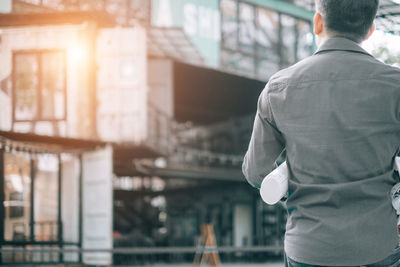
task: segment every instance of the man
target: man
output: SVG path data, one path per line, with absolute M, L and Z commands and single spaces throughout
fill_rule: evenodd
M 373 22 L 378 8 L 378 0 L 316 0 L 316 12 L 313 23 L 319 49 L 310 57 L 273 75 L 260 96 L 251 139 L 243 164 L 243 171 L 249 183 L 258 188 L 266 174 L 272 170 L 276 159 L 285 157 L 290 174 L 287 204 L 289 214 L 284 242 L 286 266 L 400 266 L 400 250 L 396 248 L 398 243 L 396 213 L 392 207 L 389 193 L 399 176 L 394 170 L 394 159 L 400 144 L 400 70 L 380 63 L 358 45 L 375 31 Z

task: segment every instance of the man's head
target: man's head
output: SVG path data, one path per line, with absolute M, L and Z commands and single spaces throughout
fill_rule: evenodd
M 316 13 L 314 17 L 314 34 L 323 38 L 338 36 L 347 38 L 359 43 L 368 38 L 374 30 L 374 26 L 373 22 L 377 12 L 379 4 L 379 0 L 315 0 L 316 4 Z

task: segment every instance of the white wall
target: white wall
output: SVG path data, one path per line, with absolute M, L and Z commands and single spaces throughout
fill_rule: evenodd
M 87 94 L 86 77 L 85 46 L 85 25 L 61 25 L 59 26 L 32 26 L 26 27 L 4 28 L 0 29 L 1 42 L 0 45 L 0 81 L 4 81 L 7 77 L 11 77 L 12 67 L 12 55 L 14 51 L 54 49 L 65 51 L 67 56 L 67 78 L 67 121 L 61 124 L 60 136 L 77 137 L 84 137 L 86 131 L 84 128 L 86 118 L 79 112 L 85 109 L 85 101 Z M 11 90 L 6 94 L 7 90 L 3 90 L 0 96 L 1 111 L 0 116 L 0 130 L 11 130 L 12 112 L 11 102 L 12 98 Z M 33 132 L 52 135 L 54 134 L 46 123 L 39 124 L 34 130 L 31 123 L 15 123 L 14 130 L 20 132 Z M 80 59 L 74 55 L 77 50 L 81 55 Z
M 0 130 L 6 131 L 10 131 L 11 129 L 12 111 L 11 96 L 10 96 L 1 90 L 0 91 Z
M 111 147 L 91 152 L 84 153 L 83 158 L 83 221 L 83 249 L 112 249 L 112 236 L 113 208 L 112 203 L 113 199 L 112 178 L 113 173 L 112 164 L 112 151 Z M 109 265 L 111 262 L 111 253 L 83 253 L 83 263 L 93 265 Z
M 79 174 L 80 166 L 78 158 L 71 155 L 63 155 L 62 160 L 62 210 L 63 232 L 63 238 L 65 242 L 79 242 Z M 76 261 L 80 258 L 78 253 L 64 253 L 64 260 L 71 262 Z
M 136 27 L 134 28 L 112 28 L 100 30 L 97 42 L 97 61 L 98 65 L 97 74 L 97 132 L 102 139 L 108 141 L 133 142 L 138 143 L 142 142 L 147 136 L 146 122 L 147 118 L 147 65 L 146 34 L 144 28 Z
M 145 29 L 139 26 L 131 28 L 116 28 L 98 29 L 96 47 L 97 48 L 95 62 L 89 62 L 88 57 L 90 46 L 88 37 L 91 27 L 84 24 L 83 25 L 35 26 L 0 29 L 2 41 L 0 45 L 0 81 L 12 76 L 12 51 L 27 50 L 58 49 L 66 51 L 67 55 L 66 79 L 67 89 L 67 121 L 60 124 L 61 136 L 80 138 L 97 138 L 90 133 L 92 123 L 91 111 L 92 103 L 96 102 L 96 130 L 100 138 L 106 141 L 141 143 L 148 137 L 147 106 L 148 97 L 147 78 L 147 54 Z M 21 132 L 33 132 L 38 134 L 55 135 L 50 124 L 46 122 L 38 123 L 34 128 L 32 123 L 21 122 L 15 123 L 12 130 L 12 104 L 11 89 L 8 96 L 2 88 L 0 95 L 1 110 L 0 115 L 0 129 Z M 155 90 L 154 99 L 167 99 L 167 105 L 160 104 L 168 113 L 172 113 L 172 81 L 167 81 L 168 86 Z M 96 91 L 97 99 L 91 99 L 92 93 L 90 88 L 89 73 L 93 63 L 96 64 L 97 79 L 96 84 Z M 167 79 L 173 79 L 171 75 L 167 74 Z M 172 70 L 172 66 L 168 66 L 169 71 Z

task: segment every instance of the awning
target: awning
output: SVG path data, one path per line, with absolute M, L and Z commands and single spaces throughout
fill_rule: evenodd
M 98 148 L 104 148 L 108 143 L 100 141 L 81 139 L 58 137 L 38 135 L 34 134 L 26 133 L 20 133 L 8 131 L 0 131 L 0 149 L 7 149 L 25 152 L 40 153 L 78 153 L 86 151 L 94 150 Z
M 175 28 L 170 28 L 150 27 L 147 32 L 148 32 L 147 40 L 148 52 L 149 57 L 160 57 L 173 59 L 177 61 L 188 63 L 201 66 L 204 65 L 204 59 L 200 54 L 184 32 L 182 28 L 174 27 Z
M 213 123 L 239 117 L 250 114 L 255 114 L 258 97 L 265 86 L 265 82 L 230 73 L 224 70 L 220 70 L 204 67 L 195 66 L 183 63 L 174 62 L 174 119 L 179 122 L 191 121 L 196 124 L 201 125 Z

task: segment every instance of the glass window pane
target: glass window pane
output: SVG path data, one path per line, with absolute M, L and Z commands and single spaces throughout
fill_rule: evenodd
M 241 55 L 240 53 L 226 50 L 222 50 L 221 53 L 221 60 L 222 64 L 224 67 L 224 69 L 234 71 L 238 70 L 238 63 L 241 57 Z
M 34 205 L 35 209 L 34 215 L 35 219 L 35 233 L 37 241 L 42 241 L 57 240 L 57 234 L 58 202 L 58 160 L 57 156 L 44 154 L 37 157 L 37 170 L 35 178 L 35 183 L 34 187 L 35 195 Z
M 65 76 L 64 78 L 65 69 L 64 54 L 60 52 L 54 53 L 42 53 L 42 86 L 41 90 L 42 106 L 42 119 L 49 118 L 61 119 L 64 118 L 64 97 Z
M 15 64 L 14 68 L 15 76 L 15 94 L 16 98 L 15 111 L 15 116 L 16 120 L 31 120 L 36 118 L 38 109 L 37 104 L 38 68 L 38 63 L 36 55 L 28 54 L 17 54 L 15 57 Z
M 24 240 L 29 240 L 30 228 L 29 229 L 30 217 L 30 185 L 31 181 L 30 174 L 30 160 L 28 155 L 20 154 L 5 153 L 5 199 L 4 203 L 5 209 L 5 240 L 11 241 Z
M 275 60 L 263 58 L 258 58 L 257 61 L 257 77 L 262 80 L 267 80 L 275 73 L 280 70 L 279 63 L 279 56 L 277 61 L 275 58 Z
M 223 0 L 221 1 L 222 23 L 222 43 L 223 47 L 231 48 L 233 49 L 237 48 L 237 32 L 238 28 L 237 21 L 237 5 L 236 1 L 230 0 Z
M 238 70 L 243 72 L 247 74 L 255 74 L 255 69 L 254 62 L 255 58 L 252 56 L 245 56 L 243 55 L 238 63 Z
M 64 241 L 69 242 L 79 242 L 79 208 L 78 210 L 79 204 L 79 159 L 76 157 L 71 155 L 63 154 L 62 157 L 62 209 L 63 231 L 63 237 Z
M 293 18 L 285 15 L 281 15 L 281 24 L 282 30 L 281 28 L 282 36 L 282 52 L 281 57 L 282 55 L 282 61 L 281 59 L 282 66 L 280 67 L 285 67 L 295 63 L 296 59 L 296 26 L 295 28 L 296 23 L 296 19 Z
M 255 23 L 254 25 L 255 12 L 254 7 L 250 5 L 242 3 L 240 3 L 239 8 L 239 16 L 240 20 L 239 33 L 239 41 L 241 45 L 241 49 L 244 51 L 249 52 L 253 52 L 254 54 L 254 50 L 255 36 L 256 36 L 255 31 Z
M 279 15 L 277 12 L 262 8 L 258 8 L 257 11 L 257 52 L 256 61 L 257 59 L 257 77 L 263 80 L 267 79 L 280 68 L 280 61 L 279 52 L 280 48 L 279 39 Z
M 279 16 L 276 12 L 266 9 L 258 8 L 257 13 L 257 41 L 259 48 L 257 48 L 262 50 L 260 51 L 272 53 L 277 55 L 279 50 L 278 51 L 279 41 L 278 35 L 279 29 Z
M 307 22 L 299 20 L 297 24 L 298 37 L 297 46 L 297 59 L 300 60 L 305 58 L 311 55 L 312 54 L 313 36 L 311 26 L 311 24 Z

